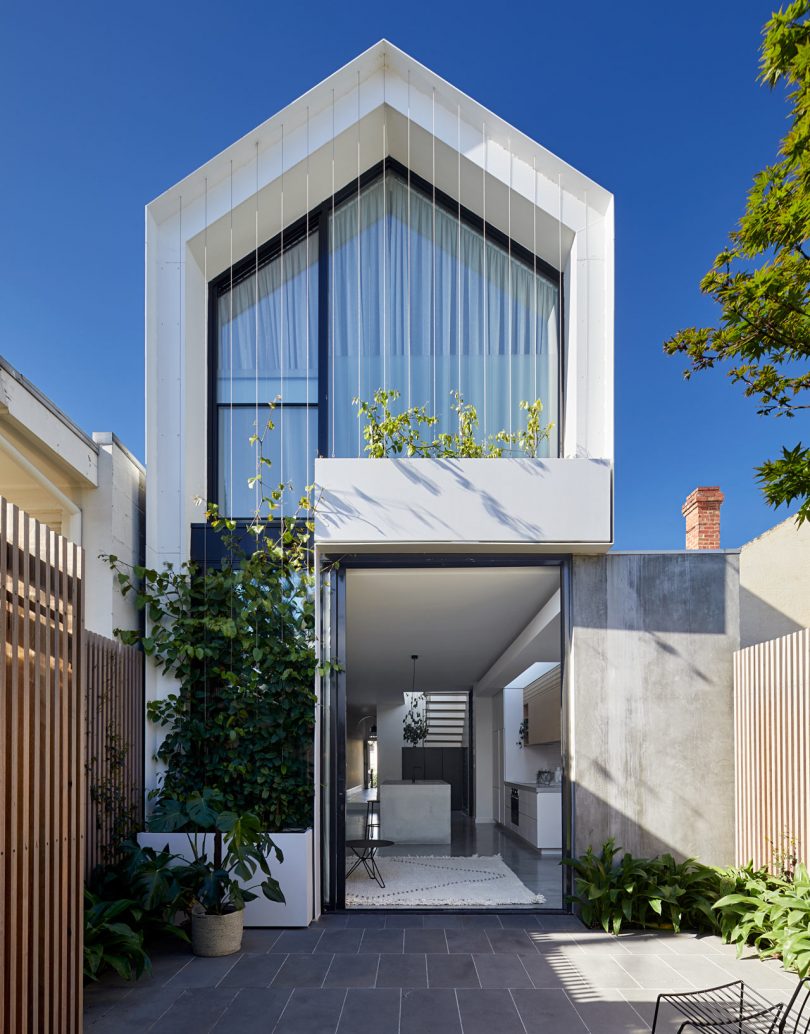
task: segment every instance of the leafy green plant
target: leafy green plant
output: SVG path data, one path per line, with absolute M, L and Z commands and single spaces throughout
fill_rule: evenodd
M 137 979 L 151 970 L 151 962 L 143 946 L 144 938 L 143 930 L 133 929 L 129 922 L 138 922 L 141 914 L 134 899 L 105 900 L 86 889 L 84 893 L 84 974 L 87 979 L 96 980 L 107 970 L 111 969 L 124 979 L 131 980 Z
M 460 392 L 453 391 L 451 409 L 457 414 L 458 428 L 454 433 L 443 432 L 432 436 L 439 419 L 428 412 L 426 406 L 413 406 L 399 412 L 392 412 L 392 406 L 400 397 L 400 391 L 381 389 L 376 391 L 371 402 L 355 399 L 354 404 L 358 406 L 358 417 L 365 420 L 363 431 L 366 452 L 372 459 L 396 456 L 446 458 L 501 458 L 505 451 L 514 452 L 533 458 L 537 457 L 541 444 L 549 438 L 553 424 L 541 425 L 542 404 L 540 400 L 520 402 L 520 407 L 527 415 L 526 428 L 511 433 L 503 430 L 485 439 L 479 439 L 479 418 L 475 405 L 465 401 Z
M 146 941 L 155 936 L 167 934 L 188 940 L 177 922 L 178 913 L 188 913 L 190 906 L 190 898 L 187 890 L 177 878 L 179 856 L 165 849 L 159 851 L 149 847 L 143 847 L 134 841 L 125 841 L 120 848 L 120 858 L 116 863 L 99 867 L 92 873 L 88 882 L 88 889 L 100 899 L 108 902 L 131 900 L 133 910 L 122 917 L 131 926 L 143 932 Z
M 263 832 L 258 817 L 248 812 L 240 815 L 224 809 L 222 795 L 208 788 L 183 801 L 166 797 L 160 797 L 150 819 L 150 828 L 157 832 L 187 832 L 193 855 L 193 861 L 176 869 L 176 878 L 188 891 L 194 905 L 199 905 L 207 914 L 220 915 L 243 908 L 246 901 L 254 900 L 258 896 L 252 888 L 244 886 L 260 872 L 264 877 L 256 885 L 268 900 L 283 903 L 285 899 L 277 880 L 272 877 L 268 858 L 273 854 L 278 862 L 283 862 L 283 854 L 267 833 Z M 209 859 L 205 844 L 206 833 L 214 834 L 213 858 Z
M 750 866 L 744 869 L 726 870 L 723 875 L 727 891 L 715 904 L 720 931 L 725 941 L 736 944 L 739 956 L 747 944 L 752 944 L 761 957 L 780 957 L 785 968 L 796 971 L 802 978 L 810 973 L 810 875 L 804 865 L 798 864 L 791 879 L 773 875 L 764 870 L 755 870 Z
M 618 858 L 620 850 L 610 838 L 597 855 L 591 847 L 581 858 L 562 860 L 575 871 L 575 894 L 568 898 L 578 906 L 583 921 L 590 926 L 600 925 L 606 932 L 618 934 L 625 923 L 637 926 L 671 926 L 676 933 L 683 928 L 700 929 L 715 929 L 717 925 L 716 915 L 712 910 L 720 885 L 717 871 L 692 859 L 678 863 L 669 853 L 649 859 L 633 857 L 629 852 Z
M 250 554 L 233 543 L 229 521 L 222 520 L 216 527 L 226 546 L 226 558 L 221 567 L 202 570 L 193 563 L 157 570 L 140 567 L 128 568 L 115 557 L 109 559 L 124 593 L 135 592 L 137 606 L 148 613 L 149 631 L 117 632 L 126 643 L 139 643 L 162 671 L 178 679 L 178 690 L 148 704 L 148 717 L 166 732 L 155 756 L 166 765 L 161 791 L 172 798 L 187 799 L 201 786 L 217 786 L 231 811 L 256 814 L 265 827 L 277 830 L 308 826 L 312 819 L 312 736 L 315 714 L 315 623 L 311 575 L 294 563 L 295 541 L 266 541 Z
M 758 413 L 791 418 L 810 408 L 810 258 L 810 76 L 807 69 L 810 50 L 810 0 L 794 0 L 775 11 L 764 26 L 759 80 L 772 89 L 784 85 L 791 106 L 786 131 L 773 162 L 756 174 L 739 224 L 699 285 L 702 292 L 719 304 L 717 326 L 685 328 L 665 343 L 666 352 L 686 356 L 689 365 L 684 375 L 723 366 L 732 383 L 739 384 L 745 396 L 758 400 Z M 797 523 L 810 519 L 810 447 L 800 441 L 794 447 L 783 446 L 779 457 L 765 461 L 755 469 L 764 495 L 770 506 L 798 504 Z
M 412 746 L 416 747 L 423 743 L 428 733 L 428 721 L 426 711 L 426 698 L 424 693 L 412 693 L 408 709 L 403 719 L 403 739 Z

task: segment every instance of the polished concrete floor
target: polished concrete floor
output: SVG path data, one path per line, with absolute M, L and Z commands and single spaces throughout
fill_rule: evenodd
M 520 881 L 534 893 L 542 894 L 546 899 L 543 909 L 561 909 L 563 904 L 562 878 L 563 874 L 559 856 L 544 855 L 496 823 L 477 823 L 461 812 L 453 812 L 451 818 L 451 843 L 447 845 L 425 845 L 409 844 L 380 849 L 379 856 L 382 861 L 385 855 L 420 855 L 436 857 L 463 857 L 499 855 Z M 346 839 L 358 839 L 365 836 L 366 806 L 370 791 L 357 791 L 348 798 L 346 813 Z M 354 858 L 347 851 L 347 862 Z
M 714 937 L 633 932 L 618 938 L 584 928 L 575 917 L 519 913 L 480 915 L 355 914 L 329 915 L 301 930 L 246 930 L 241 953 L 221 958 L 196 958 L 176 946 L 155 956 L 153 974 L 134 985 L 110 978 L 85 989 L 85 1031 L 89 1034 L 231 1034 L 588 1034 L 649 1034 L 656 997 L 661 992 L 685 991 L 742 979 L 773 1002 L 786 1001 L 798 981 L 777 963 L 735 958 L 735 950 Z M 674 1034 L 680 1022 L 669 1012 L 658 1027 L 661 1034 Z

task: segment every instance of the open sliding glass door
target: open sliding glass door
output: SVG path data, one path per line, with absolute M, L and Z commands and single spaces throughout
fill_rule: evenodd
M 346 695 L 345 678 L 345 577 L 343 571 L 328 562 L 321 567 L 320 586 L 320 632 L 322 675 L 320 679 L 321 807 L 321 881 L 323 906 L 327 909 L 342 909 L 345 904 L 345 814 L 346 792 L 345 736 Z

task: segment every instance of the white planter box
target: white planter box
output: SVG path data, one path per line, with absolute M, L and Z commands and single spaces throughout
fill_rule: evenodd
M 244 921 L 245 927 L 307 927 L 314 917 L 313 900 L 313 876 L 312 829 L 299 833 L 271 833 L 272 839 L 283 853 L 284 863 L 278 863 L 274 855 L 269 859 L 272 877 L 277 879 L 286 900 L 285 905 L 269 901 L 260 892 L 257 900 L 246 903 Z M 168 844 L 169 851 L 190 861 L 193 857 L 187 833 L 159 833 L 145 832 L 138 835 L 138 843 L 159 850 Z M 209 858 L 213 857 L 213 834 L 205 834 L 204 839 Z

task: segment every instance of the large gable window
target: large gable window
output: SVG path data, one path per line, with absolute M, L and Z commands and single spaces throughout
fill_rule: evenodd
M 270 414 L 267 403 L 276 403 L 273 419 L 277 429 L 265 436 L 265 454 L 272 462 L 272 474 L 263 474 L 268 491 L 280 482 L 289 483 L 287 513 L 313 478 L 313 462 L 317 447 L 318 377 L 317 361 L 318 273 L 318 234 L 311 234 L 234 284 L 226 284 L 217 301 L 216 439 L 218 443 L 218 502 L 224 515 L 251 517 L 258 509 L 258 488 L 250 488 L 247 481 L 257 473 L 256 449 L 248 443 L 253 433 L 261 433 Z
M 406 404 L 424 405 L 439 418 L 440 430 L 454 431 L 452 405 L 455 390 L 477 407 L 484 435 L 519 427 L 521 400 L 542 399 L 546 419 L 555 423 L 555 433 L 545 445 L 548 454 L 557 455 L 556 426 L 558 422 L 558 286 L 451 212 L 437 205 L 398 175 L 389 173 L 340 205 L 330 222 L 331 301 L 330 352 L 330 456 L 362 456 L 364 445 L 352 398 L 370 399 L 377 387 L 398 388 Z
M 267 403 L 276 401 L 275 430 L 267 436 L 265 453 L 274 463 L 267 484 L 289 483 L 284 512 L 291 513 L 305 485 L 312 482 L 314 456 L 363 457 L 364 443 L 354 398 L 370 401 L 377 388 L 399 389 L 402 405 L 424 406 L 439 418 L 439 431 L 454 431 L 453 392 L 477 406 L 483 436 L 522 427 L 521 400 L 542 399 L 545 421 L 556 425 L 543 455 L 558 456 L 560 280 L 520 249 L 415 183 L 405 174 L 388 167 L 358 190 L 348 189 L 310 214 L 304 227 L 312 232 L 261 250 L 261 261 L 247 259 L 212 284 L 215 363 L 211 396 L 211 486 L 223 514 L 246 519 L 256 511 L 259 496 L 247 482 L 256 472 L 256 451 L 248 439 L 267 422 Z

